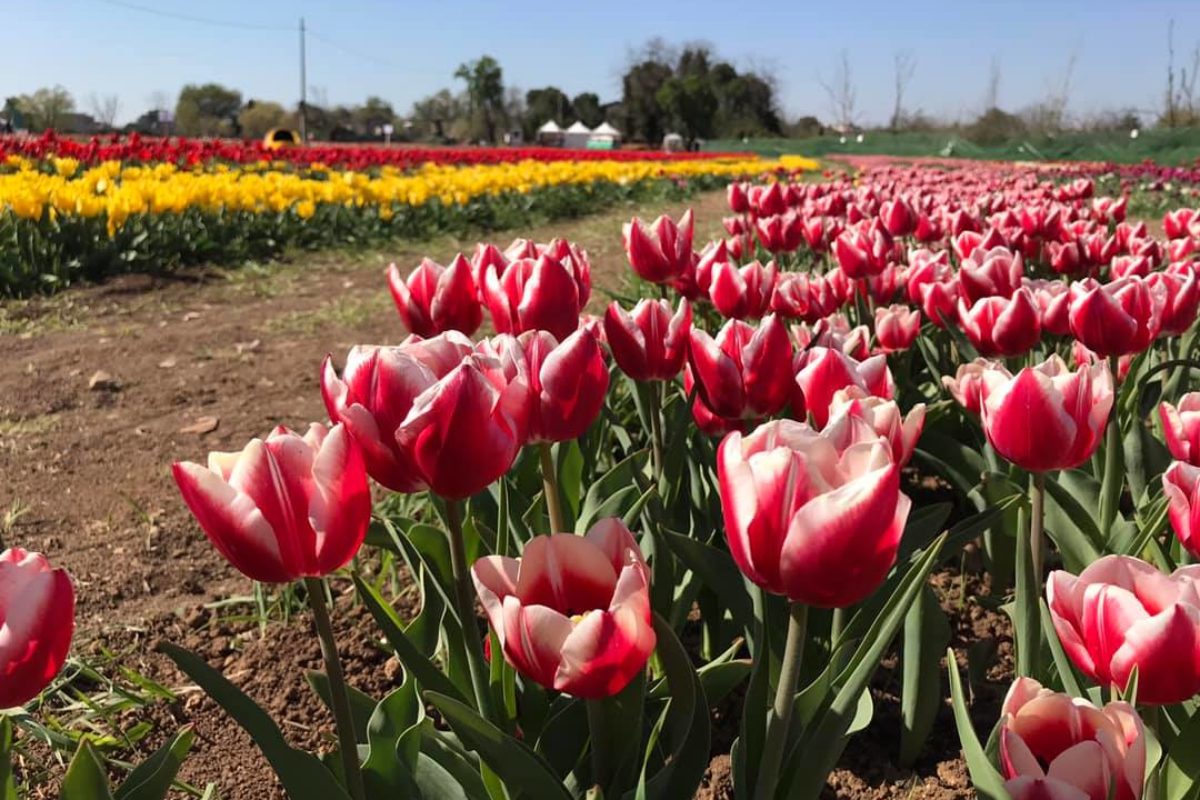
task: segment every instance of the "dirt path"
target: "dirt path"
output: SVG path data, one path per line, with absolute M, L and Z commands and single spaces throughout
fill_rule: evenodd
M 404 334 L 381 275 L 389 260 L 412 268 L 424 254 L 442 262 L 474 242 L 444 239 L 425 244 L 401 243 L 386 253 L 305 255 L 288 264 L 228 271 L 188 272 L 169 277 L 130 276 L 41 300 L 0 306 L 0 528 L 6 544 L 36 548 L 70 569 L 80 587 L 80 627 L 89 631 L 127 625 L 213 599 L 247 592 L 250 584 L 233 573 L 205 541 L 180 501 L 169 475 L 169 464 L 178 459 L 203 460 L 208 450 L 235 449 L 279 423 L 297 427 L 325 417 L 316 376 L 324 354 L 342 355 L 355 343 L 397 342 Z M 517 234 L 543 241 L 557 235 L 579 242 L 591 254 L 597 287 L 616 287 L 624 263 L 619 226 L 634 213 L 657 214 L 657 208 L 624 208 L 588 218 L 493 237 L 503 246 Z M 704 234 L 717 232 L 724 203 L 718 192 L 694 200 Z
M 79 631 L 74 651 L 91 663 L 109 649 L 120 652 L 120 663 L 173 687 L 186 682 L 161 658 L 148 653 L 155 638 L 165 636 L 198 650 L 277 716 L 297 744 L 316 745 L 328 723 L 324 710 L 309 701 L 302 670 L 319 667 L 319 656 L 305 620 L 245 634 L 202 610 L 204 603 L 251 594 L 252 584 L 227 566 L 202 535 L 179 498 L 168 468 L 177 459 L 204 461 L 209 450 L 233 450 L 278 424 L 300 427 L 325 416 L 317 379 L 320 360 L 330 351 L 340 359 L 352 344 L 398 342 L 404 335 L 381 273 L 390 260 L 412 269 L 425 254 L 445 264 L 456 251 L 472 249 L 474 242 L 445 238 L 427 243 L 402 242 L 385 252 L 301 255 L 288 263 L 231 270 L 192 271 L 166 277 L 127 276 L 96 286 L 74 288 L 54 297 L 0 305 L 0 534 L 6 544 L 38 549 L 69 570 L 77 582 Z M 187 722 L 196 726 L 200 741 L 182 776 L 198 786 L 217 781 L 225 800 L 260 800 L 283 795 L 262 790 L 272 783 L 269 770 L 246 738 L 211 702 L 189 693 L 170 706 L 159 704 L 124 715 L 123 727 L 148 718 L 157 723 L 143 750 Z M 595 286 L 617 288 L 625 265 L 619 228 L 633 215 L 658 215 L 662 206 L 621 208 L 597 216 L 492 236 L 501 247 L 520 234 L 542 242 L 558 235 L 580 243 L 591 255 Z M 345 625 L 348 671 L 356 685 L 382 695 L 396 675 L 372 642 L 369 620 Z M 695 197 L 699 241 L 718 233 L 725 208 L 722 192 Z M 33 773 L 61 775 L 61 766 L 26 763 Z M 603 308 L 605 295 L 597 290 L 594 311 Z M 685 207 L 679 203 L 666 211 L 676 216 Z M 53 778 L 41 791 L 53 797 Z

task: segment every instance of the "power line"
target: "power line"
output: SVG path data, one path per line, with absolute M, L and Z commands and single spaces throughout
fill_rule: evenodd
M 259 31 L 292 31 L 291 27 L 250 23 L 228 20 L 223 20 L 164 10 L 121 0 L 99 0 L 109 5 L 151 14 L 162 17 L 219 27 Z
M 343 45 L 332 39 L 315 31 L 310 27 L 306 29 L 308 35 L 317 40 L 346 54 L 375 64 L 381 66 L 392 68 L 398 68 L 396 64 L 387 60 L 372 55 Z

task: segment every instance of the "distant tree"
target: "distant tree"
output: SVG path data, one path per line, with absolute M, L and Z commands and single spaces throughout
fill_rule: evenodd
M 854 128 L 857 122 L 857 93 L 852 74 L 848 51 L 843 48 L 835 65 L 832 75 L 828 80 L 818 73 L 817 79 L 827 96 L 831 113 L 835 121 L 835 126 L 844 132 Z
M 533 138 L 537 129 L 547 121 L 553 120 L 564 127 L 575 114 L 572 102 L 564 92 L 555 86 L 547 86 L 542 88 L 529 90 L 525 94 L 525 112 L 523 122 L 524 132 L 527 138 Z
M 89 106 L 93 116 L 101 126 L 108 130 L 113 128 L 120 109 L 120 100 L 117 94 L 108 94 L 101 96 L 92 93 L 89 98 Z
M 590 128 L 594 128 L 604 121 L 604 112 L 597 94 L 589 92 L 585 92 L 576 96 L 572 102 L 573 114 L 576 119 L 582 122 Z
M 446 89 L 442 89 L 438 92 L 415 102 L 411 114 L 412 120 L 418 136 L 438 141 L 445 141 L 452 135 L 454 127 L 466 119 L 465 100 Z
M 288 111 L 280 104 L 269 101 L 255 101 L 251 100 L 238 114 L 238 123 L 241 129 L 241 135 L 248 138 L 260 139 L 269 131 L 275 128 L 292 128 L 296 123 L 296 115 Z
M 189 84 L 183 87 L 177 101 L 175 113 L 177 132 L 183 135 L 204 136 L 233 135 L 238 134 L 237 117 L 242 105 L 242 94 L 214 82 L 202 85 Z
M 1025 135 L 1028 129 L 1023 120 L 1017 116 L 997 108 L 991 108 L 978 117 L 967 129 L 966 134 L 970 140 L 982 145 L 991 145 L 1000 144 Z
M 61 128 L 75 108 L 74 99 L 64 87 L 58 85 L 49 88 L 43 87 L 30 94 L 17 97 L 16 105 L 23 116 L 26 125 L 30 130 L 39 131 L 50 129 Z
M 890 127 L 893 132 L 899 130 L 905 117 L 903 103 L 905 92 L 915 73 L 916 65 L 916 60 L 911 51 L 901 50 L 894 53 L 894 105 L 890 123 Z
M 489 142 L 496 142 L 498 126 L 503 122 L 504 91 L 502 70 L 499 64 L 493 57 L 486 55 L 474 61 L 461 64 L 455 72 L 454 77 L 466 83 L 471 125 L 472 138 L 479 134 Z
M 662 86 L 673 77 L 673 69 L 667 64 L 658 61 L 648 60 L 630 67 L 622 79 L 625 120 L 623 130 L 627 137 L 642 140 L 652 144 L 660 144 L 669 122 L 668 117 L 660 105 L 657 95 Z
M 657 101 L 688 142 L 694 142 L 698 139 L 713 137 L 715 118 L 719 103 L 710 81 L 703 75 L 694 73 L 671 78 L 664 82 L 656 94 Z
M 356 129 L 361 133 L 367 136 L 374 136 L 376 130 L 386 124 L 395 124 L 396 114 L 390 103 L 376 96 L 370 96 L 363 105 L 354 109 L 352 113 Z
M 806 138 L 818 136 L 824 134 L 825 127 L 816 116 L 807 115 L 800 117 L 787 128 L 786 132 L 789 137 L 794 138 Z

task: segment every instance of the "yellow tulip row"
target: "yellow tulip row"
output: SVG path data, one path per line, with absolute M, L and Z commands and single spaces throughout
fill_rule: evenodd
M 83 170 L 73 159 L 55 159 L 44 165 L 11 156 L 0 172 L 0 208 L 26 220 L 56 219 L 62 216 L 96 217 L 105 214 L 110 237 L 132 216 L 146 214 L 179 214 L 195 208 L 207 213 L 235 212 L 278 213 L 289 210 L 306 219 L 323 203 L 376 210 L 385 220 L 403 206 L 421 206 L 434 200 L 446 205 L 462 205 L 481 197 L 510 193 L 526 193 L 548 187 L 608 182 L 623 184 L 659 179 L 752 175 L 784 167 L 790 170 L 817 168 L 816 162 L 796 163 L 794 156 L 788 163 L 744 157 L 685 161 L 532 161 L 459 167 L 427 164 L 408 172 L 386 167 L 376 173 L 334 170 L 319 165 L 301 169 L 266 162 L 244 166 L 220 164 L 188 168 L 166 163 L 130 167 L 117 162 L 106 162 Z

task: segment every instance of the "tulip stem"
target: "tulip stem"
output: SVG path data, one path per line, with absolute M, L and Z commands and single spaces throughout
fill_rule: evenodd
M 607 729 L 605 715 L 604 701 L 599 699 L 587 699 L 585 703 L 587 714 L 589 730 L 592 768 L 592 785 L 603 791 L 607 786 L 609 775 Z
M 651 430 L 652 477 L 654 485 L 658 486 L 662 476 L 663 466 L 663 425 L 661 416 L 662 412 L 662 392 L 663 388 L 660 381 L 651 381 L 648 385 L 649 408 L 648 412 Z
M 1030 541 L 1033 569 L 1033 575 L 1036 585 L 1040 586 L 1044 578 L 1044 515 L 1045 473 L 1037 472 L 1032 475 Z
M 772 800 L 775 794 L 795 700 L 806 636 L 808 606 L 799 602 L 793 602 L 790 608 L 790 617 L 784 655 L 780 667 L 779 679 L 773 706 L 768 715 L 764 747 L 755 795 L 756 800 Z
M 562 503 L 550 442 L 543 442 L 538 445 L 540 453 L 540 459 L 544 491 L 544 496 L 550 523 L 550 533 L 562 533 L 567 532 L 563 514 Z
M 472 684 L 479 712 L 486 719 L 493 719 L 489 674 L 486 668 L 481 638 L 475 623 L 476 619 L 473 588 L 467 565 L 461 518 L 461 501 L 446 499 L 446 515 L 449 532 L 451 563 L 457 598 L 458 612 Z
M 1100 515 L 1101 535 L 1107 539 L 1117 516 L 1123 483 L 1123 458 L 1119 419 L 1119 409 L 1115 401 L 1111 410 L 1106 432 L 1105 462 L 1100 499 Z M 1114 387 L 1118 386 L 1119 356 L 1109 356 L 1109 362 Z
M 330 704 L 335 720 L 340 752 L 348 790 L 353 800 L 365 800 L 365 789 L 358 758 L 357 743 L 345 677 L 338 653 L 337 646 L 325 597 L 325 586 L 323 580 L 318 578 L 305 578 L 305 583 L 329 683 Z

